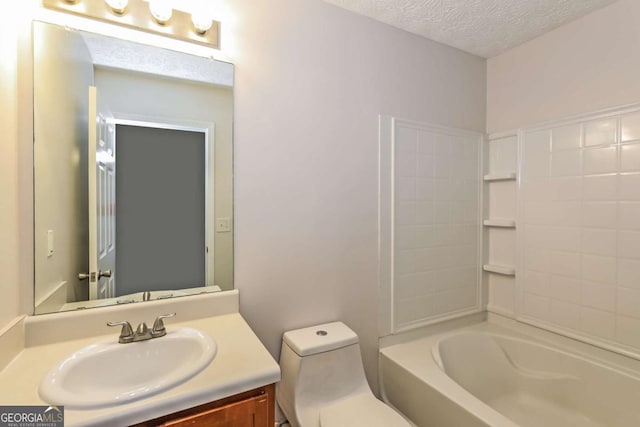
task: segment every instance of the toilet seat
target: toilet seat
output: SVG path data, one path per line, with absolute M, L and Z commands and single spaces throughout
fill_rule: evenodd
M 369 393 L 353 396 L 320 409 L 320 425 L 323 427 L 342 427 L 346 426 L 355 427 L 409 427 L 410 425 L 403 417 Z

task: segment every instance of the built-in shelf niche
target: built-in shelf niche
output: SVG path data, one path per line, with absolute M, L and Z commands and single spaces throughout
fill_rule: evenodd
M 487 303 L 487 311 L 510 317 L 515 317 L 515 283 L 517 252 L 516 237 L 517 219 L 518 141 L 517 132 L 510 131 L 497 134 L 489 134 L 485 154 L 484 175 L 483 175 L 485 198 L 484 221 L 485 252 L 483 256 L 483 281 L 488 290 Z

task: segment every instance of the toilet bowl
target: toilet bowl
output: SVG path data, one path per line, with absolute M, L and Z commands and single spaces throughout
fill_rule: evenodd
M 282 378 L 277 386 L 276 397 L 279 405 L 292 427 L 404 427 L 412 425 L 399 414 L 374 396 L 365 378 L 357 334 L 341 322 L 330 323 L 286 332 L 283 336 L 280 363 Z

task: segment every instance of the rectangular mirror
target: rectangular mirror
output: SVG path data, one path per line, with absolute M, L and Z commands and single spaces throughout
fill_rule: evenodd
M 167 298 L 198 293 L 233 289 L 233 64 L 35 21 L 33 25 L 34 103 L 34 204 L 35 314 Z

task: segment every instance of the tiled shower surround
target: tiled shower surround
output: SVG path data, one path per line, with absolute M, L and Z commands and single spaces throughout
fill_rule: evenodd
M 479 216 L 480 181 L 479 158 L 481 139 L 478 135 L 395 120 L 394 128 L 393 195 L 393 321 L 395 330 L 421 325 L 442 317 L 480 309 L 479 262 Z
M 522 131 L 520 135 L 521 167 L 518 200 L 518 232 L 517 317 L 521 320 L 618 350 L 640 353 L 640 230 L 640 111 L 628 109 Z

